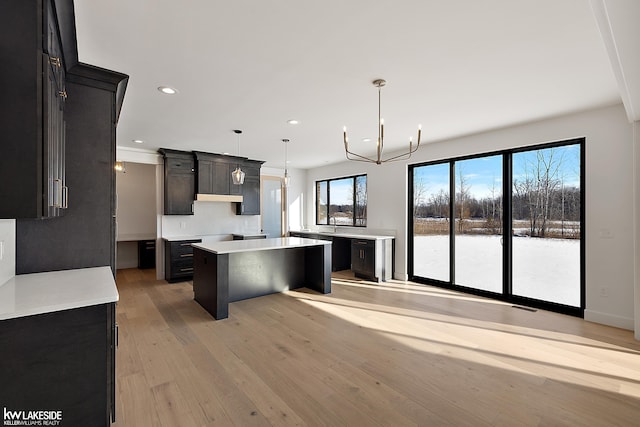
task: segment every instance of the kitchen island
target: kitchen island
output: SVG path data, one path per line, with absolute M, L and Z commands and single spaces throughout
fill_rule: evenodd
M 240 240 L 193 244 L 194 252 L 194 299 L 216 319 L 228 318 L 228 304 L 232 302 L 303 287 L 323 293 L 331 293 L 331 242 L 322 240 L 288 237 L 253 240 Z

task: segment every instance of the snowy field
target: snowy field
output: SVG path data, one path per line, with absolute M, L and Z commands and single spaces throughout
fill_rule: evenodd
M 513 237 L 513 294 L 543 300 L 580 307 L 580 240 L 547 239 L 520 237 Z M 501 236 L 488 236 L 464 235 L 456 237 L 456 284 L 501 293 L 502 289 L 502 251 Z M 449 281 L 449 236 L 416 236 L 414 240 L 414 274 L 418 276 Z

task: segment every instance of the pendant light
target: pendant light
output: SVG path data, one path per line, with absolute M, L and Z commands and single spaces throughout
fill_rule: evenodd
M 243 185 L 245 177 L 245 172 L 241 170 L 239 163 L 238 163 L 235 170 L 231 173 L 232 177 L 233 184 L 238 185 Z M 237 130 L 232 131 L 237 134 L 238 158 L 240 155 L 240 134 L 242 134 L 242 130 L 235 129 Z
M 285 145 L 285 157 L 284 176 L 282 182 L 284 187 L 289 187 L 290 183 L 290 178 L 288 174 L 287 163 L 288 163 L 287 158 L 288 158 L 287 154 L 288 154 L 287 150 L 289 141 L 289 139 L 282 139 L 282 141 Z

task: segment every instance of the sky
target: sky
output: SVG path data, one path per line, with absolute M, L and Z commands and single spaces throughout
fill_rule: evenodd
M 579 187 L 580 159 L 580 144 L 513 153 L 513 180 L 520 180 L 524 178 L 528 169 L 530 177 L 538 164 L 538 156 L 543 162 L 551 160 L 552 164 L 557 166 L 557 177 L 563 181 L 565 186 L 574 186 Z M 457 161 L 455 162 L 456 174 L 456 187 L 458 192 L 460 185 L 460 174 L 471 195 L 478 199 L 492 196 L 492 193 L 498 196 L 502 194 L 502 154 Z M 436 194 L 443 190 L 448 193 L 449 187 L 449 163 L 422 166 L 414 169 L 414 182 L 423 184 L 427 199 L 430 194 Z

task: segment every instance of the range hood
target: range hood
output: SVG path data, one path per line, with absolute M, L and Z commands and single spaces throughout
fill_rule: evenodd
M 243 195 L 234 195 L 212 194 L 196 194 L 196 201 L 213 202 L 230 202 L 243 203 Z

